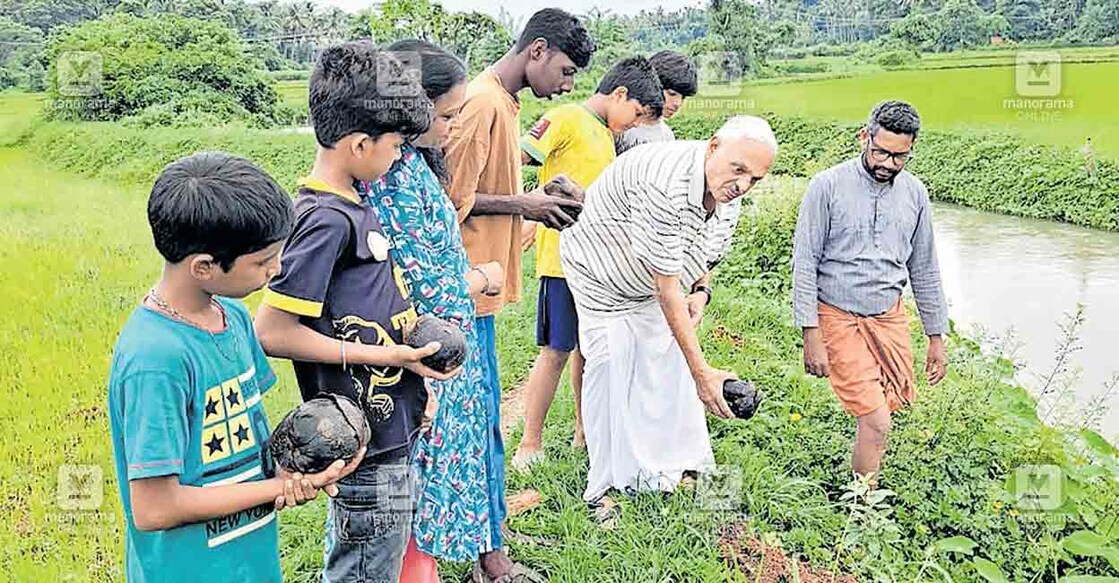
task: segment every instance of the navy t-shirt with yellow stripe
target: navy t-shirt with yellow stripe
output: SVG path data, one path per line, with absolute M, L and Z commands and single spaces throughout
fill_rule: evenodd
M 296 225 L 283 250 L 281 274 L 270 283 L 263 301 L 271 306 L 300 316 L 300 322 L 325 336 L 367 345 L 388 346 L 402 343 L 404 327 L 418 317 L 410 301 L 407 286 L 390 257 L 391 243 L 383 231 L 375 210 L 347 192 L 339 192 L 319 180 L 303 179 L 295 203 Z M 416 435 L 427 398 L 422 377 L 404 368 L 349 364 L 344 370 L 341 365 L 293 361 L 293 365 L 304 401 L 325 392 L 344 395 L 363 405 L 373 433 L 366 457 L 403 453 Z

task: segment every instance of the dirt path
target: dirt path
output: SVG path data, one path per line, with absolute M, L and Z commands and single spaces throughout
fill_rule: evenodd
M 500 405 L 500 411 L 501 429 L 503 437 L 508 440 L 512 430 L 523 418 L 523 401 L 522 397 L 524 390 L 524 384 L 522 383 L 511 389 L 503 392 Z

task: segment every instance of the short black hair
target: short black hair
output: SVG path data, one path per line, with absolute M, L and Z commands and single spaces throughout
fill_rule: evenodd
M 916 138 L 920 129 L 920 118 L 916 109 L 907 102 L 896 100 L 888 100 L 880 103 L 872 110 L 867 125 L 867 130 L 871 136 L 876 136 L 878 129 L 885 129 L 890 132 L 898 134 L 908 135 Z
M 541 38 L 547 41 L 550 48 L 556 49 L 567 55 L 578 68 L 586 68 L 596 47 L 588 32 L 578 18 L 562 10 L 555 8 L 545 8 L 533 14 L 526 24 L 515 46 L 516 52 L 521 52 L 537 39 Z
M 656 71 L 664 89 L 674 91 L 685 97 L 694 96 L 698 91 L 698 75 L 696 67 L 693 61 L 684 55 L 675 51 L 663 50 L 652 55 L 649 59 Z
M 430 42 L 418 39 L 404 39 L 390 44 L 386 50 L 407 66 L 413 65 L 419 68 L 421 84 L 426 95 L 433 101 L 444 95 L 457 85 L 466 81 L 466 67 L 462 60 L 448 51 Z M 415 60 L 414 64 L 409 62 Z
M 428 131 L 433 115 L 431 102 L 424 93 L 419 75 L 407 70 L 390 52 L 377 50 L 369 41 L 354 41 L 331 46 L 321 53 L 310 78 L 309 89 L 310 116 L 318 143 L 325 148 L 332 148 L 341 138 L 354 133 L 364 133 L 376 139 L 387 133 L 398 133 L 405 137 L 416 136 Z
M 165 167 L 154 183 L 147 206 L 148 218 L 156 248 L 168 263 L 176 264 L 193 254 L 204 253 L 212 255 L 224 271 L 228 271 L 238 257 L 258 251 L 287 238 L 293 228 L 294 216 L 291 199 L 273 178 L 249 160 L 221 152 L 201 152 L 178 160 Z
M 609 94 L 619 87 L 625 86 L 628 91 L 628 98 L 636 100 L 648 109 L 652 117 L 659 118 L 663 112 L 664 100 L 663 88 L 655 70 L 649 59 L 639 56 L 633 56 L 622 60 L 615 64 L 603 77 L 597 89 L 598 94 Z

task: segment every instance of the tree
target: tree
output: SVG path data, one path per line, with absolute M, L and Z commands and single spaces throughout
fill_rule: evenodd
M 0 88 L 16 87 L 32 91 L 42 91 L 45 76 L 42 62 L 45 48 L 44 34 L 40 30 L 14 21 L 8 18 L 0 17 L 0 69 L 1 73 Z
M 635 48 L 628 36 L 624 24 L 608 10 L 604 11 L 594 7 L 579 18 L 596 44 L 596 50 L 592 58 L 591 69 L 605 70 L 621 59 L 634 54 Z
M 441 5 L 425 0 L 387 0 L 375 8 L 361 12 L 356 19 L 358 33 L 380 45 L 389 44 L 399 40 L 413 38 L 425 40 L 441 46 L 463 59 L 473 68 L 494 61 L 512 45 L 511 32 L 492 17 L 478 12 L 453 13 L 445 11 Z
M 50 74 L 51 115 L 69 119 L 94 120 L 115 120 L 130 116 L 145 116 L 169 123 L 192 122 L 202 124 L 220 123 L 240 119 L 262 124 L 277 120 L 283 113 L 279 106 L 279 96 L 235 31 L 220 22 L 195 19 L 167 14 L 143 18 L 121 13 L 67 28 L 51 37 L 47 51 Z
M 973 0 L 948 0 L 940 10 L 934 13 L 911 13 L 901 20 L 893 22 L 890 27 L 890 35 L 898 39 L 907 45 L 918 49 L 945 52 L 959 49 L 987 45 L 993 35 L 1007 33 L 1010 27 L 1009 23 L 1002 15 L 985 13 Z
M 0 13 L 17 22 L 48 32 L 59 25 L 70 24 L 97 18 L 114 10 L 120 0 L 0 0 Z
M 756 73 L 764 66 L 769 47 L 766 42 L 765 26 L 757 17 L 756 8 L 744 0 L 711 0 L 708 10 L 708 32 L 718 50 L 707 55 L 718 62 L 713 64 L 722 70 L 724 79 L 730 81 L 749 73 Z
M 1119 39 L 1119 0 L 1088 0 L 1084 10 L 1077 24 L 1073 39 L 1082 42 L 1113 42 Z
M 1005 34 L 1008 28 L 1007 20 L 999 15 L 988 15 L 972 0 L 948 0 L 937 14 L 940 23 L 936 49 L 944 52 L 988 44 L 991 36 L 995 34 Z
M 479 69 L 495 61 L 514 43 L 510 32 L 491 16 L 477 12 L 466 12 L 464 13 L 446 13 L 439 44 L 465 60 L 472 69 Z
M 1016 40 L 1033 40 L 1045 38 L 1051 36 L 1050 26 L 1043 13 L 1044 5 L 1043 0 L 997 0 L 997 11 L 1006 18 L 1009 24 L 1009 36 Z
M 907 45 L 919 50 L 933 50 L 940 35 L 939 31 L 941 23 L 934 14 L 914 12 L 901 19 L 891 23 L 889 29 L 890 35 L 898 39 Z

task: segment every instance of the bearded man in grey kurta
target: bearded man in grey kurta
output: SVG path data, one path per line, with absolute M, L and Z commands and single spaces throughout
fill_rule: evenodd
M 907 314 L 900 299 L 907 282 L 911 283 L 924 330 L 929 339 L 926 367 L 929 385 L 934 385 L 946 375 L 946 356 L 943 336 L 948 330 L 948 317 L 935 250 L 930 199 L 924 184 L 905 169 L 921 124 L 916 110 L 905 102 L 889 101 L 878 104 L 860 135 L 864 148 L 858 157 L 828 169 L 812 179 L 800 209 L 795 238 L 793 267 L 795 324 L 803 329 L 805 371 L 828 379 L 842 406 L 858 420 L 852 464 L 855 474 L 878 474 L 892 413 L 910 404 L 916 396 Z

